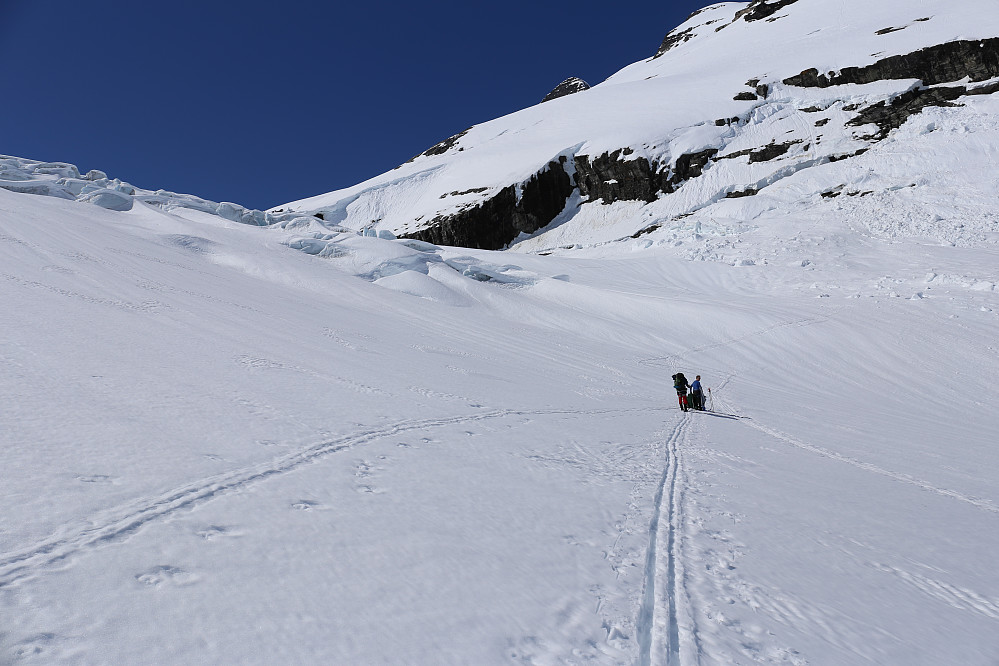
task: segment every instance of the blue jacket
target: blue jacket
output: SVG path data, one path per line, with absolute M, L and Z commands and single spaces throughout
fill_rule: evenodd
M 690 386 L 691 390 L 697 392 L 701 392 L 701 384 L 699 380 L 695 380 Z

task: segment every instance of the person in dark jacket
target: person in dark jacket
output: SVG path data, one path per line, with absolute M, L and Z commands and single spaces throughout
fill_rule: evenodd
M 685 412 L 688 411 L 687 391 L 689 387 L 688 383 L 683 373 L 678 373 L 672 376 L 674 383 L 674 387 L 677 392 L 679 402 L 681 410 Z

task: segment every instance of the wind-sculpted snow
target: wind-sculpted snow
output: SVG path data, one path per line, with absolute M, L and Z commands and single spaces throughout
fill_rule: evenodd
M 262 226 L 284 222 L 302 217 L 298 215 L 284 215 L 245 208 L 241 205 L 227 202 L 217 203 L 191 195 L 174 193 L 163 190 L 150 191 L 135 187 L 118 179 L 111 179 L 102 171 L 92 170 L 82 177 L 76 165 L 59 162 L 43 162 L 15 157 L 0 155 L 0 188 L 15 192 L 72 199 L 115 211 L 126 212 L 138 201 L 167 210 L 184 208 L 206 212 L 238 223 Z
M 141 190 L 119 180 L 110 181 L 102 171 L 91 171 L 82 180 L 75 165 L 64 163 L 41 163 L 20 158 L 2 157 L 0 188 L 20 193 L 71 199 L 114 211 L 125 212 L 132 210 L 134 202 L 141 202 L 165 211 L 190 210 L 206 213 L 220 219 L 252 226 L 267 227 L 282 236 L 282 243 L 292 249 L 330 261 L 338 269 L 393 290 L 432 300 L 458 305 L 466 304 L 465 298 L 440 282 L 436 263 L 467 279 L 510 285 L 530 284 L 538 277 L 532 274 L 518 274 L 516 267 L 484 264 L 473 258 L 444 259 L 441 246 L 415 239 L 398 240 L 389 230 L 368 227 L 357 232 L 337 226 L 335 215 L 305 216 L 292 212 L 263 212 L 227 202 L 216 203 L 191 195 Z M 200 252 L 212 252 L 210 241 L 179 236 L 177 242 L 180 246 Z M 537 188 L 529 185 L 522 198 L 528 201 L 537 196 Z
M 291 237 L 285 242 L 289 247 L 330 261 L 337 270 L 362 278 L 384 287 L 430 300 L 455 305 L 467 305 L 468 301 L 451 284 L 456 276 L 479 282 L 488 282 L 498 285 L 521 286 L 534 284 L 541 276 L 514 265 L 497 265 L 457 253 L 420 240 L 383 238 L 346 232 L 337 234 L 315 234 L 313 238 Z

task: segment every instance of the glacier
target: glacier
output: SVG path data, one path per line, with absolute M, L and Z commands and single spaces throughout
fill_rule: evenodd
M 0 157 L 0 641 L 0 664 L 51 664 L 991 664 L 999 653 L 999 483 L 999 415 L 999 100 L 987 71 L 938 84 L 901 78 L 837 84 L 835 78 L 938 44 L 995 39 L 999 15 L 988 1 L 861 4 L 778 0 L 711 5 L 668 34 L 658 52 L 600 83 L 479 126 L 371 182 L 264 211 L 165 190 L 144 190 L 97 170 L 12 156 Z M 517 229 L 501 250 L 436 243 L 419 236 L 433 221 L 481 206 L 502 193 L 526 215 L 559 191 L 565 206 L 537 230 Z M 670 377 L 679 370 L 710 388 L 707 412 L 680 412 Z M 900 99 L 911 106 L 896 128 L 849 124 L 864 111 Z M 815 87 L 784 83 L 814 66 Z M 628 176 L 597 179 L 606 164 Z

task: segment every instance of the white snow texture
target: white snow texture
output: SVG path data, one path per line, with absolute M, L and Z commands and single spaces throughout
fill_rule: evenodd
M 734 19 L 747 3 L 714 4 L 679 28 L 691 36 L 660 57 L 628 66 L 598 86 L 474 127 L 442 155 L 427 155 L 359 186 L 264 212 L 169 192 L 143 190 L 69 164 L 0 157 L 0 664 L 816 664 L 989 665 L 999 660 L 999 412 L 999 94 L 979 95 L 924 109 L 878 142 L 847 129 L 849 101 L 869 104 L 919 85 L 912 80 L 794 90 L 778 82 L 812 65 L 827 72 L 946 42 L 999 35 L 995 0 L 888 2 L 798 0 L 753 23 Z M 712 146 L 723 155 L 790 139 L 802 141 L 775 161 L 720 160 L 670 194 L 648 201 L 589 202 L 575 192 L 562 216 L 503 252 L 440 246 L 400 236 L 527 178 L 556 155 L 597 155 L 624 147 L 659 163 Z M 707 412 L 681 412 L 670 376 L 681 371 L 710 389 Z M 772 86 L 766 99 L 735 101 L 751 78 Z M 753 186 L 756 196 L 724 198 Z

